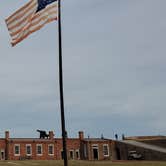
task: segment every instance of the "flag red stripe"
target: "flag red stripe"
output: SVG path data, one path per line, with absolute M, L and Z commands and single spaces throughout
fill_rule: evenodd
M 34 25 L 40 24 L 41 21 L 45 21 L 43 20 L 45 19 L 47 23 L 47 19 L 51 19 L 47 17 L 49 16 L 42 16 L 42 17 L 38 19 L 34 22 L 30 22 L 28 26 L 26 27 L 27 31 L 30 27 L 36 26 Z M 19 34 L 18 35 L 22 32 L 24 31 L 23 27 L 22 29 L 20 29 L 14 33 L 11 34 L 11 35 L 13 38 L 14 39 L 18 37 L 15 35 Z M 55 13 L 53 12 L 52 12 L 53 14 Z M 51 14 L 51 13 L 50 12 L 50 14 Z M 56 17 L 56 19 L 57 19 L 57 18 Z M 16 36 L 16 37 L 15 38 L 15 36 Z
M 51 19 L 50 19 L 45 23 L 42 25 L 41 25 L 30 31 L 26 34 L 22 36 L 19 38 L 17 38 L 17 40 L 11 42 L 12 46 L 14 46 L 18 43 L 25 39 L 27 37 L 32 33 L 40 29 L 46 24 L 55 20 L 57 20 L 57 18 L 53 18 Z
M 34 3 L 32 2 L 36 2 L 35 5 L 36 3 L 37 5 L 37 1 L 35 0 L 36 1 L 32 0 L 29 2 L 21 8 L 14 13 L 6 19 L 6 22 L 9 23 L 15 21 L 12 19 L 16 19 L 14 18 L 18 15 L 22 16 L 20 14 L 20 12 L 25 14 L 25 13 L 24 9 L 29 8 L 32 6 L 30 5 Z
M 58 10 L 57 2 L 54 2 L 46 6 L 47 7 L 43 9 L 37 12 L 36 13 L 38 3 L 37 0 L 31 0 L 30 2 L 25 5 L 20 9 L 13 14 L 8 18 L 7 17 L 6 22 L 11 38 L 12 38 L 12 42 L 11 43 L 13 47 L 15 45 L 24 39 L 29 35 L 34 32 L 40 29 L 46 24 L 54 20 L 57 20 L 58 13 L 57 9 Z
M 57 11 L 53 11 L 49 12 L 48 10 L 48 14 L 47 16 L 43 15 L 43 13 L 38 14 L 38 17 L 40 18 L 34 17 L 30 20 L 29 20 L 28 24 L 29 22 L 30 26 L 33 26 L 39 23 L 40 23 L 40 21 L 44 20 L 45 17 L 48 17 L 48 15 L 54 15 L 57 14 Z M 22 31 L 24 27 L 22 27 L 17 30 L 9 34 L 12 36 L 12 37 L 16 35 Z
M 25 13 L 22 14 L 17 16 L 17 18 L 16 16 L 14 20 L 13 18 L 13 22 L 8 22 L 10 23 L 7 23 L 9 31 L 10 30 L 11 30 L 17 27 L 21 24 L 26 20 L 27 20 L 28 16 L 29 18 L 34 12 L 35 16 L 33 17 L 37 17 L 38 15 L 38 13 L 42 13 L 44 11 L 39 12 L 35 14 L 35 11 L 32 10 L 36 5 L 37 7 L 37 4 L 34 4 L 28 8 L 27 9 L 25 12 Z M 57 4 L 50 6 L 46 8 L 44 12 L 47 12 L 49 10 L 57 7 Z M 23 19 L 22 18 L 19 22 L 18 20 L 23 17 L 27 12 L 28 14 L 28 10 L 29 12 L 31 9 L 32 11 Z M 12 23 L 12 25 L 14 21 L 15 22 L 18 22 L 12 26 L 9 25 Z

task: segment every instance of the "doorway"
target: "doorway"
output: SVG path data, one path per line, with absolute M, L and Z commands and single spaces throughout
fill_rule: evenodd
M 93 154 L 94 160 L 98 160 L 98 149 L 93 149 Z
M 75 151 L 71 150 L 70 149 L 69 158 L 73 160 L 74 158 L 74 152 Z
M 4 149 L 1 149 L 0 152 L 0 160 L 5 160 L 5 153 Z
M 121 157 L 119 148 L 116 148 L 117 156 L 117 160 L 121 160 Z
M 93 145 L 92 148 L 93 158 L 94 160 L 98 160 L 99 158 L 98 149 L 98 145 Z

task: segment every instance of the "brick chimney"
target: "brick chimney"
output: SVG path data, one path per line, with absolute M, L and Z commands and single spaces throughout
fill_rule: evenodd
M 53 131 L 49 131 L 49 139 L 54 139 L 54 135 Z
M 5 131 L 5 139 L 8 140 L 9 138 L 9 131 Z
M 83 131 L 79 131 L 79 139 L 82 140 L 84 139 L 84 132 Z

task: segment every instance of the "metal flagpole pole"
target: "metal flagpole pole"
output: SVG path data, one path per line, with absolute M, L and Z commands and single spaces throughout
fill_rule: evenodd
M 59 34 L 58 32 L 59 38 L 59 80 L 60 96 L 60 101 L 61 117 L 61 123 L 62 131 L 63 147 L 63 154 L 64 162 L 64 166 L 68 166 L 67 152 L 67 148 L 66 145 L 67 147 L 66 141 L 67 133 L 65 127 L 65 121 L 64 106 L 63 89 L 63 78 L 62 61 L 62 45 L 61 28 L 61 0 L 58 0 L 58 30 Z

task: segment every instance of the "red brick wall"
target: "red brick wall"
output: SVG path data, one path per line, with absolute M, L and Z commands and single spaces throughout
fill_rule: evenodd
M 0 149 L 5 149 L 6 148 L 6 144 L 5 139 L 0 139 Z
M 30 156 L 31 159 L 38 160 L 55 159 L 57 159 L 56 152 L 57 154 L 56 149 L 56 143 L 54 139 L 53 141 L 47 140 L 41 140 L 43 139 L 39 140 L 40 139 L 36 140 L 33 140 L 33 139 L 30 141 L 21 140 L 19 141 L 20 140 L 14 141 L 16 140 L 10 140 L 9 143 L 9 159 L 13 160 L 17 160 L 21 158 L 24 159 L 26 156 L 27 158 L 26 149 L 26 145 L 29 144 L 31 145 L 32 153 Z M 18 156 L 17 157 L 14 153 L 14 148 L 16 144 L 20 145 L 20 155 Z M 48 146 L 51 144 L 55 145 L 54 146 L 54 154 L 53 156 L 48 154 Z M 36 151 L 37 151 L 37 144 L 41 144 L 42 146 L 42 155 L 38 155 Z
M 61 160 L 62 158 L 62 153 L 63 149 L 62 142 L 62 138 L 53 138 L 53 132 L 48 133 L 50 134 L 50 135 L 49 139 L 26 138 L 10 138 L 9 133 L 10 132 L 6 132 L 5 137 L 5 139 L 0 139 L 0 147 L 1 149 L 5 149 L 6 153 L 6 159 L 11 160 L 27 159 L 27 158 L 35 160 L 48 160 L 52 159 L 57 160 Z M 94 160 L 92 146 L 93 144 L 97 144 L 98 148 L 98 155 L 99 153 L 98 159 L 101 160 L 110 159 L 111 153 L 111 142 L 110 140 L 92 139 L 89 142 L 85 141 L 83 132 L 79 132 L 79 134 L 78 138 L 67 138 L 67 149 L 68 159 L 75 159 L 73 160 L 81 159 L 85 159 L 84 152 L 84 145 L 85 143 L 88 147 L 88 158 L 85 158 L 90 160 Z M 103 144 L 108 144 L 109 148 L 109 156 L 107 156 L 107 157 L 103 155 Z M 51 155 L 48 153 L 48 147 L 50 144 L 54 145 L 54 153 L 55 154 Z M 37 152 L 37 144 L 41 144 L 42 146 L 42 155 L 38 155 Z M 14 149 L 15 145 L 19 145 L 20 149 L 20 153 L 19 155 L 15 155 Z M 31 155 L 27 155 L 26 152 L 26 145 L 31 145 Z M 70 157 L 70 154 L 73 154 L 73 158 Z M 79 154 L 78 159 L 76 154 Z M 95 141 L 98 140 L 100 141 Z
M 93 145 L 96 145 L 98 148 L 98 160 L 107 160 L 111 159 L 111 154 L 112 156 L 111 151 L 111 141 L 107 140 L 109 141 L 104 140 L 102 141 L 91 141 L 87 142 L 89 141 L 86 142 L 87 146 L 88 154 L 88 159 L 90 160 L 94 160 L 93 151 Z M 108 156 L 104 156 L 103 153 L 103 145 L 108 145 L 109 156 L 108 154 Z
M 58 159 L 58 160 L 62 159 L 61 154 L 62 149 L 63 151 L 62 143 L 62 139 L 55 139 L 51 140 L 43 139 L 27 139 L 29 140 L 23 139 L 10 139 L 8 145 L 8 154 L 9 158 L 7 159 L 14 160 L 24 159 L 27 157 L 26 150 L 26 145 L 29 144 L 31 145 L 32 153 L 30 157 L 31 159 L 38 160 L 43 160 Z M 67 145 L 68 155 L 70 150 L 74 150 L 74 152 L 80 148 L 80 140 L 78 139 L 67 139 Z M 48 152 L 48 146 L 51 144 L 55 145 L 54 146 L 54 155 L 49 155 Z M 20 147 L 20 155 L 16 156 L 14 150 L 15 145 L 19 145 Z M 38 155 L 36 151 L 37 151 L 37 144 L 41 144 L 42 146 L 42 155 Z
M 74 154 L 77 149 L 80 149 L 80 140 L 78 139 L 67 139 L 67 144 L 68 158 L 69 156 L 69 152 L 70 150 L 74 150 Z M 59 161 L 60 160 L 62 159 L 61 152 L 63 151 L 62 140 L 63 139 L 56 139 L 56 157 Z

